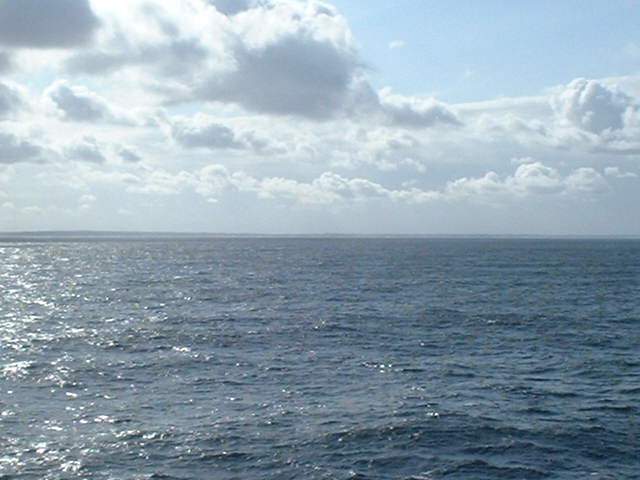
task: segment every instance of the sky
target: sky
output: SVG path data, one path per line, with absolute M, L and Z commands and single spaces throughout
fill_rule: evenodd
M 331 2 L 283 0 L 0 0 L 0 231 L 84 230 L 296 234 L 467 234 L 640 235 L 640 3 L 636 0 L 538 0 L 530 3 L 501 0 L 335 0 Z

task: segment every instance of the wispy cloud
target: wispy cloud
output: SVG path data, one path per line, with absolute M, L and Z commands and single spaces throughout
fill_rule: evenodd
M 401 48 L 406 46 L 406 42 L 402 40 L 394 40 L 390 42 L 389 41 L 388 48 L 391 49 L 396 49 Z

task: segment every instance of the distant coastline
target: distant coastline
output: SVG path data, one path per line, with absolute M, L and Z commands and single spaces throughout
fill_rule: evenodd
M 116 240 L 120 239 L 127 240 L 203 239 L 242 238 L 277 238 L 340 239 L 344 238 L 381 239 L 389 238 L 406 239 L 547 239 L 559 240 L 566 239 L 586 240 L 593 239 L 612 240 L 623 239 L 636 240 L 640 239 L 640 235 L 610 234 L 594 234 L 590 235 L 566 234 L 423 234 L 391 234 L 333 233 L 310 234 L 236 233 L 184 232 L 127 231 L 72 230 L 53 230 L 49 231 L 18 231 L 0 232 L 0 241 L 90 240 Z

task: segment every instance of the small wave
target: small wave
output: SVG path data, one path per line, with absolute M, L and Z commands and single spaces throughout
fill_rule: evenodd
M 214 453 L 205 453 L 199 456 L 199 460 L 205 461 L 209 461 L 213 460 L 217 462 L 220 461 L 248 461 L 252 459 L 252 455 L 248 453 L 244 452 L 228 451 L 221 451 Z
M 471 460 L 465 460 L 456 462 L 449 466 L 436 469 L 423 474 L 431 479 L 446 478 L 458 478 L 478 480 L 494 480 L 499 479 L 530 480 L 550 477 L 548 472 L 531 467 L 521 466 L 499 466 L 480 459 L 475 459 Z
M 8 363 L 0 367 L 0 375 L 8 377 L 23 377 L 28 375 L 30 370 L 32 370 L 35 366 L 35 362 L 29 361 L 18 361 L 14 362 Z
M 524 454 L 529 456 L 535 453 L 544 455 L 549 454 L 557 454 L 564 451 L 563 449 L 545 445 L 541 445 L 534 442 L 526 441 L 515 441 L 492 444 L 480 445 L 467 447 L 462 450 L 466 453 L 486 455 L 517 455 Z
M 602 405 L 578 408 L 578 410 L 582 412 L 602 412 L 604 411 L 621 413 L 625 414 L 632 413 L 637 411 L 637 407 L 630 405 L 619 405 L 606 404 Z

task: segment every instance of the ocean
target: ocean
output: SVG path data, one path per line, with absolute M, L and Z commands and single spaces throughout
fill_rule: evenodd
M 626 239 L 402 238 L 184 238 L 36 239 L 5 238 L 0 245 L 0 479 L 411 479 L 415 480 L 574 479 L 640 479 L 640 240 Z

